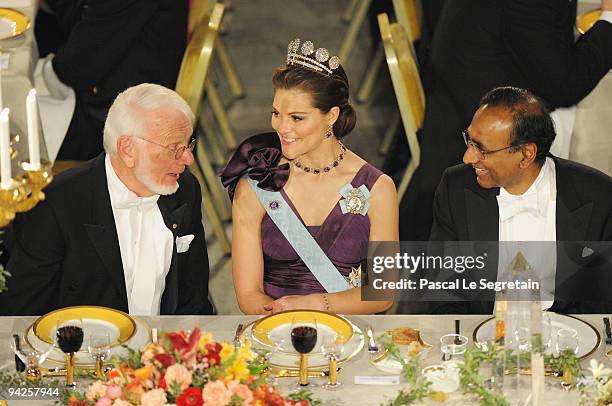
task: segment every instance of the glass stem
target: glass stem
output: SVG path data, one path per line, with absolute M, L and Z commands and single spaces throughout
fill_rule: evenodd
M 66 354 L 66 386 L 69 387 L 73 387 L 73 389 L 76 385 L 74 378 L 74 353 L 70 353 Z
M 103 359 L 99 357 L 97 358 L 96 359 L 96 377 L 100 379 L 104 378 L 103 361 Z
M 330 358 L 329 369 L 329 384 L 332 385 L 336 385 L 337 383 L 337 361 L 335 356 L 331 356 Z
M 307 354 L 300 353 L 300 363 L 299 384 L 302 386 L 306 386 L 309 384 L 308 377 L 308 359 Z

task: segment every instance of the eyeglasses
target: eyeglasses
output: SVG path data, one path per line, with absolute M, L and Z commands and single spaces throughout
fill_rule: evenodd
M 196 142 L 195 138 L 191 139 L 188 145 L 179 145 L 175 147 L 172 147 L 165 145 L 160 144 L 143 137 L 136 136 L 136 138 L 146 141 L 150 143 L 161 147 L 170 151 L 174 153 L 174 157 L 176 160 L 180 159 L 184 152 L 188 149 L 193 152 Z
M 463 139 L 467 147 L 472 147 L 476 153 L 479 160 L 485 160 L 487 155 L 506 150 L 520 146 L 521 145 L 510 145 L 506 147 L 495 150 L 485 150 L 476 145 L 471 139 L 466 129 L 462 133 Z

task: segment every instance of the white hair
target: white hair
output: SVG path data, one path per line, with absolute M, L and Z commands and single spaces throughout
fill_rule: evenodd
M 148 112 L 162 108 L 172 108 L 184 113 L 193 125 L 195 118 L 189 106 L 182 97 L 172 90 L 156 84 L 144 83 L 129 88 L 118 95 L 109 110 L 105 123 L 103 137 L 104 150 L 109 154 L 114 156 L 117 152 L 117 140 L 121 135 L 132 136 L 141 136 L 144 129 Z

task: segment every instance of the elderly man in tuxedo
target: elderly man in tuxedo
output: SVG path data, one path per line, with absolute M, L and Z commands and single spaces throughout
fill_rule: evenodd
M 464 164 L 447 168 L 437 189 L 433 205 L 434 219 L 430 241 L 612 241 L 612 178 L 596 170 L 577 163 L 552 156 L 548 151 L 555 137 L 554 124 L 542 101 L 526 90 L 512 87 L 495 88 L 484 96 L 469 126 L 461 135 L 467 147 L 463 157 Z M 576 313 L 608 313 L 611 308 L 607 301 L 587 301 L 578 286 L 591 286 L 597 288 L 595 273 L 560 276 L 552 276 L 553 290 L 556 278 L 557 290 L 552 310 Z M 465 303 L 437 304 L 437 311 L 459 313 L 491 313 L 492 303 Z M 582 256 L 591 249 L 582 247 Z M 565 295 L 563 300 L 557 300 L 562 291 Z M 596 275 L 607 278 L 605 273 Z
M 138 315 L 179 314 L 212 314 L 212 307 L 208 299 L 208 261 L 201 215 L 201 194 L 199 184 L 186 167 L 194 162 L 192 133 L 194 117 L 187 103 L 175 92 L 159 85 L 141 84 L 130 88 L 118 95 L 109 111 L 104 130 L 104 153 L 80 166 L 60 174 L 46 190 L 46 199 L 29 212 L 18 215 L 8 231 L 7 244 L 10 256 L 7 268 L 12 275 L 7 282 L 8 291 L 0 294 L 0 313 L 31 315 L 44 313 L 61 307 L 79 305 L 100 305 L 114 308 Z

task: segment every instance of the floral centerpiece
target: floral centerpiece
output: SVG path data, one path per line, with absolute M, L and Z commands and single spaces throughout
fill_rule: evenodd
M 301 392 L 285 398 L 272 386 L 265 382 L 265 375 L 267 368 L 265 361 L 255 356 L 251 350 L 249 341 L 238 347 L 227 343 L 215 341 L 211 334 L 203 333 L 196 327 L 190 333 L 183 331 L 160 334 L 157 342 L 149 344 L 139 351 L 131 350 L 127 358 L 112 360 L 114 368 L 106 374 L 106 379 L 93 382 L 84 393 L 73 391 L 67 391 L 62 398 L 63 403 L 70 406 L 129 406 L 133 405 L 152 406 L 162 406 L 174 404 L 178 406 L 221 405 L 237 406 L 242 405 L 307 405 L 320 403 L 311 399 L 309 392 Z

